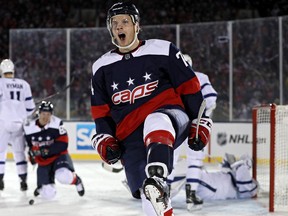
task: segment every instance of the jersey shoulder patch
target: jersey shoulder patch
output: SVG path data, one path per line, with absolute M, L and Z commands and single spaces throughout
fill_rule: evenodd
M 108 52 L 103 55 L 93 63 L 92 68 L 93 76 L 99 69 L 100 68 L 104 66 L 109 65 L 113 63 L 121 60 L 122 58 L 122 56 L 114 52 L 108 51 L 110 52 Z
M 58 129 L 61 124 L 62 124 L 62 120 L 59 118 L 53 115 L 52 115 L 50 120 L 49 127 L 52 128 Z
M 28 135 L 36 133 L 42 130 L 36 125 L 36 120 L 31 120 L 33 121 L 29 122 L 29 124 L 25 125 L 24 123 L 24 126 L 23 126 L 25 134 Z
M 150 39 L 145 41 L 145 45 L 140 47 L 139 52 L 137 52 L 136 51 L 135 56 L 152 55 L 162 55 L 167 56 L 169 55 L 169 51 L 171 43 L 171 42 L 163 40 L 157 39 Z

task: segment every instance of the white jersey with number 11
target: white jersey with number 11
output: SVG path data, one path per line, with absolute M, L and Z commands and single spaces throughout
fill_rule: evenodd
M 24 80 L 16 78 L 0 78 L 0 120 L 7 122 L 23 122 L 25 118 L 29 115 L 33 113 L 35 106 L 32 96 L 30 85 Z

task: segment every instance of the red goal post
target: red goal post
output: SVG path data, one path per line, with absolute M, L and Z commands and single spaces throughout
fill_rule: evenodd
M 269 194 L 269 212 L 280 211 L 288 211 L 288 105 L 282 105 L 270 104 L 268 105 L 263 105 L 254 107 L 252 112 L 253 132 L 253 148 L 252 146 L 253 154 L 253 177 L 259 182 L 261 191 Z

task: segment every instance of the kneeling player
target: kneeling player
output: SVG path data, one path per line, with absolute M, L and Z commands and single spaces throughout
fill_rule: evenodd
M 85 192 L 83 184 L 79 176 L 75 172 L 72 161 L 68 152 L 68 137 L 66 129 L 63 126 L 62 120 L 52 114 L 53 110 L 53 104 L 50 102 L 43 101 L 39 107 L 39 117 L 28 124 L 24 126 L 25 136 L 29 149 L 29 156 L 32 164 L 38 163 L 37 174 L 37 187 L 33 194 L 36 196 L 41 195 L 42 198 L 49 199 L 54 198 L 56 194 L 55 183 L 54 179 L 63 184 L 68 184 L 75 185 L 79 195 L 83 196 Z

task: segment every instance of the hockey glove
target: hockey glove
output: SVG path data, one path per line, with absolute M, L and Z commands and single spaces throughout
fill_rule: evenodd
M 188 142 L 190 148 L 195 151 L 199 151 L 203 149 L 207 144 L 208 143 L 210 138 L 211 130 L 213 123 L 213 122 L 211 119 L 207 118 L 201 118 L 200 120 L 198 132 L 198 139 L 196 139 L 196 133 L 197 123 L 197 119 L 194 119 L 192 122 L 189 135 Z
M 34 112 L 30 115 L 26 117 L 28 118 L 24 119 L 24 124 L 25 126 L 29 126 L 31 121 L 36 120 L 39 116 L 39 112 L 37 111 L 35 112 Z
M 49 147 L 43 146 L 41 146 L 40 149 L 40 154 L 43 159 L 44 157 L 44 159 L 49 157 Z
M 121 155 L 121 150 L 119 146 L 118 142 L 115 138 L 108 134 L 95 134 L 92 139 L 92 147 L 97 150 L 102 160 L 109 164 L 113 164 L 117 162 L 120 159 Z
M 33 166 L 34 165 L 36 164 L 35 158 L 36 156 L 34 151 L 30 148 L 28 152 L 29 160 Z

